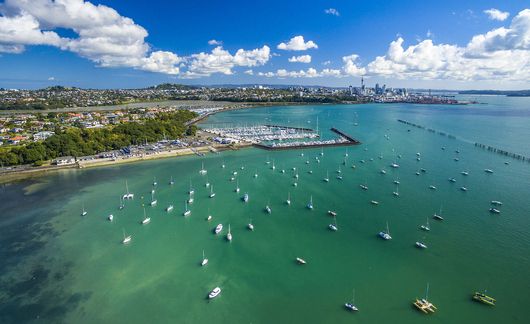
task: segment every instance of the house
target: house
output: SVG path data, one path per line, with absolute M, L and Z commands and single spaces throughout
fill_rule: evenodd
M 50 137 L 54 135 L 55 135 L 55 133 L 51 131 L 43 131 L 33 134 L 33 139 L 36 141 L 41 140 L 45 140 Z
M 8 143 L 14 145 L 18 144 L 22 141 L 26 140 L 28 138 L 25 136 L 14 136 L 8 140 Z
M 53 163 L 54 164 L 59 166 L 64 165 L 71 165 L 76 163 L 76 158 L 71 156 L 64 156 L 66 157 L 61 157 L 54 160 Z

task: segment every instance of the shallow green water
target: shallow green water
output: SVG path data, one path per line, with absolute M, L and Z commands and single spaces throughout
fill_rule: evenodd
M 505 322 L 524 323 L 530 319 L 530 246 L 529 229 L 530 165 L 475 148 L 470 142 L 477 141 L 530 156 L 530 100 L 522 98 L 480 97 L 491 104 L 465 107 L 383 105 L 280 107 L 235 111 L 212 116 L 204 125 L 272 123 L 314 127 L 317 115 L 324 138 L 333 136 L 328 130 L 332 125 L 363 141 L 359 147 L 325 149 L 320 164 L 315 161 L 321 150 L 270 152 L 254 149 L 140 163 L 80 171 L 67 171 L 40 179 L 3 186 L 1 193 L 0 246 L 0 323 L 38 322 L 101 323 L 127 322 L 132 323 L 158 322 L 197 323 L 207 322 L 244 323 L 283 323 L 362 322 L 423 323 L 427 318 L 412 308 L 411 299 L 424 296 L 426 284 L 430 283 L 429 299 L 440 309 L 428 321 L 439 323 Z M 471 301 L 471 292 L 485 289 L 499 301 L 495 309 Z M 143 215 L 142 202 L 148 202 L 154 176 L 159 184 L 156 189 L 157 207 L 145 207 L 152 223 L 140 226 Z M 399 118 L 451 133 L 462 139 L 455 140 L 398 123 Z M 192 216 L 182 217 L 190 179 L 195 189 L 195 201 L 191 206 Z M 125 179 L 136 198 L 119 211 L 119 197 L 125 190 Z M 354 288 L 360 313 L 351 314 L 342 307 L 350 299 Z M 336 209 L 339 230 L 333 233 L 326 227 L 333 221 L 325 212 Z M 502 200 L 501 215 L 489 214 L 490 200 Z M 217 285 L 223 289 L 221 296 L 209 303 L 205 295 Z M 392 241 L 380 240 L 377 235 L 389 222 Z M 131 245 L 121 245 L 122 229 L 133 237 Z M 436 222 L 431 217 L 443 205 L 444 222 Z M 212 231 L 217 223 L 224 223 L 224 234 L 216 236 Z M 229 180 L 237 170 L 241 193 L 234 192 L 236 183 Z M 430 217 L 430 233 L 421 232 L 418 227 Z M 430 248 L 420 251 L 413 246 L 415 241 L 423 240 Z M 399 198 L 393 196 L 395 177 L 400 179 Z M 230 244 L 225 238 L 229 222 L 234 238 Z M 216 197 L 210 199 L 206 182 L 213 184 Z M 298 187 L 294 187 L 293 166 L 299 171 Z M 200 268 L 203 249 L 210 263 Z M 299 267 L 294 258 L 303 257 L 309 264 Z M 255 227 L 254 233 L 245 229 L 250 217 Z M 305 207 L 312 195 L 315 208 L 311 211 Z M 240 199 L 245 191 L 251 196 L 247 205 Z M 170 203 L 176 205 L 172 214 L 163 211 Z M 203 161 L 209 175 L 198 174 Z M 335 179 L 340 164 L 344 180 Z M 79 217 L 83 203 L 89 215 Z M 263 209 L 269 202 L 273 214 L 269 215 Z M 111 212 L 115 218 L 112 224 L 105 219 Z M 290 191 L 292 206 L 284 204 Z M 264 162 L 275 160 L 276 170 Z M 400 169 L 388 167 L 396 159 Z M 364 192 L 358 185 L 365 183 L 370 189 Z M 322 182 L 328 170 L 331 182 Z M 421 168 L 427 169 L 419 177 L 414 174 Z M 484 168 L 494 169 L 494 174 L 485 174 Z M 177 181 L 172 187 L 168 184 L 171 176 Z M 370 204 L 371 199 L 381 202 L 377 207 Z M 459 162 L 452 160 L 460 149 Z M 421 161 L 416 161 L 416 152 L 421 152 Z M 214 216 L 211 222 L 205 221 L 208 214 Z M 347 151 L 347 165 L 341 165 Z M 467 178 L 459 172 L 469 170 Z M 455 176 L 456 184 L 446 180 Z M 467 193 L 458 189 L 466 185 Z

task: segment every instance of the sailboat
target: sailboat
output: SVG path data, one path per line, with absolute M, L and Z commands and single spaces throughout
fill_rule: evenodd
M 327 171 L 326 176 L 323 180 L 325 182 L 329 182 L 329 171 Z
M 154 197 L 154 193 L 152 190 L 151 194 L 152 198 L 150 204 L 151 206 L 155 206 L 157 203 L 157 201 Z
M 211 185 L 211 192 L 209 196 L 211 198 L 215 197 L 215 194 L 213 190 L 213 185 Z
M 254 175 L 254 178 L 258 178 L 258 176 L 257 169 Z
M 112 222 L 114 217 L 111 213 L 107 218 L 108 220 Z
M 122 197 L 120 197 L 120 201 L 119 210 L 121 210 L 125 207 L 123 202 Z
M 313 203 L 312 196 L 310 197 L 310 201 L 307 205 L 307 208 L 311 210 L 313 209 Z
M 271 169 L 274 170 L 276 169 L 275 163 L 274 160 L 273 160 Z
M 328 228 L 333 231 L 337 231 L 338 229 L 336 221 L 336 216 L 332 217 L 334 218 L 334 222 L 333 223 L 328 225 Z
M 286 201 L 286 204 L 289 205 L 291 204 L 290 193 L 289 191 L 288 193 L 288 197 Z
M 186 201 L 185 203 L 185 211 L 183 212 L 183 216 L 189 216 L 191 214 L 191 210 L 188 209 L 188 205 Z
M 201 266 L 205 266 L 208 262 L 208 260 L 209 259 L 205 258 L 205 253 L 203 249 L 202 253 L 203 255 L 201 263 Z
M 265 207 L 266 212 L 269 214 L 271 214 L 272 211 L 271 210 L 270 205 L 269 207 L 270 202 L 270 200 L 267 205 Z
M 189 194 L 189 196 L 188 203 L 191 204 L 194 202 L 194 198 L 192 194 Z
M 171 212 L 174 208 L 174 207 L 172 204 L 170 205 L 166 208 L 166 212 Z
M 242 199 L 243 199 L 244 202 L 247 203 L 249 199 L 249 197 L 248 193 L 245 193 Z
M 188 193 L 191 195 L 195 194 L 194 193 L 194 189 L 193 189 L 191 180 L 190 178 L 189 189 Z
M 425 225 L 420 225 L 420 229 L 421 229 L 425 231 L 430 231 L 429 221 L 427 217 L 427 221 Z
M 379 232 L 379 234 L 378 234 L 382 239 L 387 240 L 391 240 L 392 238 L 389 231 L 388 221 L 386 224 L 386 232 L 384 231 Z
M 250 217 L 249 222 L 247 226 L 249 230 L 253 231 L 254 229 L 254 225 L 252 224 L 252 220 Z
M 145 225 L 150 223 L 151 219 L 151 218 L 146 216 L 146 211 L 144 206 L 144 218 L 141 222 L 142 225 Z
M 350 310 L 353 311 L 358 311 L 358 309 L 355 305 L 354 301 L 355 295 L 355 290 L 353 290 L 353 295 L 351 303 L 345 303 L 345 307 Z
M 81 216 L 86 216 L 87 215 L 87 211 L 85 210 L 84 203 L 82 205 L 82 211 Z
M 399 185 L 396 185 L 396 191 L 393 192 L 393 194 L 394 196 L 399 197 Z
M 129 199 L 134 199 L 134 194 L 129 192 L 129 190 L 127 180 L 125 182 L 126 188 L 126 192 L 122 197 L 124 200 Z
M 444 220 L 443 216 L 442 215 L 442 207 L 441 205 L 438 215 L 436 212 L 433 216 L 434 219 L 442 221 L 443 220 Z
M 172 177 L 172 175 L 170 178 L 169 185 L 174 185 L 175 182 L 174 181 Z
M 425 298 L 421 299 L 421 300 L 416 298 L 416 299 L 413 303 L 413 305 L 425 314 L 434 313 L 437 309 L 432 303 L 428 301 L 428 298 L 429 284 L 427 284 L 426 294 Z
M 152 184 L 153 186 L 157 186 L 157 183 L 156 178 L 155 176 Z
M 235 187 L 235 192 L 238 193 L 240 192 L 239 183 L 237 179 L 236 189 Z
M 207 176 L 207 180 L 205 184 L 205 187 L 208 188 L 210 187 L 210 185 L 208 177 Z
M 321 151 L 320 155 L 323 156 L 324 156 L 323 147 L 321 147 Z
M 226 238 L 228 241 L 232 241 L 232 237 L 230 225 L 229 223 L 229 227 L 228 232 Z
M 131 235 L 127 236 L 126 235 L 124 229 L 123 230 L 123 238 L 122 242 L 123 244 L 127 244 L 131 242 L 132 238 L 132 236 Z
M 200 171 L 198 172 L 202 175 L 203 175 L 207 174 L 207 170 L 205 169 L 204 168 L 204 162 L 202 162 L 202 166 Z

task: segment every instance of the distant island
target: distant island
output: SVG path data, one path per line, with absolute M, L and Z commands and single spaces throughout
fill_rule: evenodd
M 463 91 L 460 91 L 457 93 L 462 94 L 483 95 L 501 95 L 511 97 L 529 97 L 530 95 L 530 90 L 467 90 Z

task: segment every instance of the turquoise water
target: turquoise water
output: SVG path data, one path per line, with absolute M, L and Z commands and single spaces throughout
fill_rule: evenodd
M 0 240 L 0 323 L 40 322 L 91 323 L 131 322 L 224 323 L 281 323 L 364 322 L 421 323 L 427 319 L 410 305 L 413 298 L 424 296 L 426 284 L 430 284 L 429 299 L 439 308 L 428 320 L 437 323 L 526 323 L 530 318 L 530 239 L 528 233 L 530 226 L 530 165 L 473 147 L 472 142 L 476 141 L 530 156 L 530 100 L 524 98 L 478 97 L 485 104 L 472 106 L 352 105 L 275 107 L 227 112 L 210 117 L 202 127 L 234 124 L 271 123 L 315 127 L 317 115 L 324 138 L 335 136 L 327 130 L 333 125 L 363 142 L 357 147 L 326 148 L 319 164 L 315 161 L 321 150 L 267 152 L 253 148 L 198 157 L 186 157 L 87 170 L 70 170 L 33 180 L 6 185 L 1 189 Z M 152 223 L 142 226 L 142 203 L 149 201 L 154 176 L 159 184 L 156 188 L 157 207 L 145 207 Z M 473 291 L 486 290 L 499 301 L 494 308 L 471 301 Z M 396 122 L 403 119 L 458 136 L 455 140 Z M 196 193 L 190 217 L 181 216 L 191 181 Z M 136 198 L 118 211 L 119 197 L 125 192 L 125 179 Z M 351 300 L 353 288 L 359 312 L 353 315 L 343 308 L 344 303 Z M 338 232 L 330 232 L 328 210 L 337 210 Z M 490 200 L 502 200 L 501 215 L 489 214 Z M 393 240 L 385 242 L 376 236 L 388 223 Z M 218 285 L 224 290 L 213 302 L 206 299 L 208 292 Z M 430 217 L 443 205 L 444 222 L 437 222 Z M 241 193 L 234 192 L 236 183 L 229 180 L 237 170 Z M 429 218 L 431 229 L 427 234 L 417 228 Z M 223 234 L 217 236 L 211 231 L 219 223 L 225 224 Z M 132 243 L 122 246 L 123 230 L 132 236 Z M 399 199 L 393 196 L 395 178 L 400 178 Z M 421 251 L 413 244 L 421 239 L 429 248 Z M 210 198 L 206 182 L 213 184 L 216 198 Z M 229 223 L 234 239 L 229 243 L 225 238 Z M 298 187 L 294 186 L 293 167 L 299 171 Z M 203 249 L 210 264 L 200 267 Z M 305 258 L 307 266 L 296 265 L 295 257 Z M 207 177 L 199 175 L 202 161 L 208 171 Z M 311 211 L 305 207 L 312 195 L 315 208 Z M 246 227 L 250 217 L 256 229 L 251 233 Z M 251 198 L 246 205 L 240 198 L 246 191 Z M 170 203 L 176 207 L 170 214 L 163 211 Z M 340 164 L 344 180 L 335 179 Z M 394 160 L 401 165 L 398 170 L 388 167 Z M 80 217 L 83 203 L 89 215 Z M 272 209 L 270 216 L 263 209 L 268 203 Z M 284 204 L 290 191 L 292 206 Z M 414 173 L 421 168 L 427 169 L 419 177 Z M 115 216 L 112 223 L 105 219 L 111 213 Z M 330 183 L 322 181 L 329 170 Z M 359 184 L 366 184 L 370 190 L 362 191 Z M 265 161 L 275 161 L 275 171 Z M 172 187 L 168 184 L 170 177 L 177 181 Z M 493 174 L 484 173 L 485 167 L 494 170 Z M 464 170 L 470 171 L 466 178 L 459 173 Z M 416 160 L 416 152 L 421 152 L 421 161 Z M 370 204 L 371 199 L 381 203 L 377 206 Z M 456 184 L 446 180 L 455 176 Z M 467 193 L 458 189 L 466 185 Z M 214 220 L 205 221 L 210 213 Z

